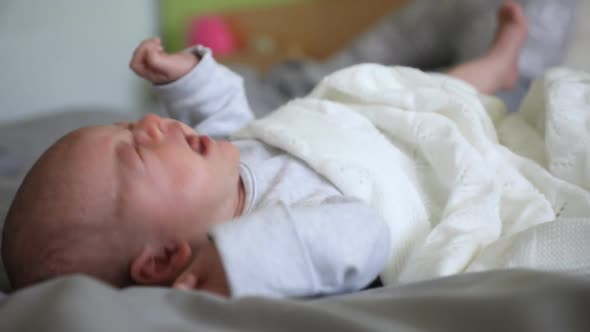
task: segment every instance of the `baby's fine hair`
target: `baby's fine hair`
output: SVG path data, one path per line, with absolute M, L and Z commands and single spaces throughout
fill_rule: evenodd
M 109 197 L 100 197 L 100 193 L 94 193 L 87 180 L 88 175 L 75 169 L 60 147 L 69 136 L 65 136 L 42 155 L 27 174 L 18 190 L 6 216 L 2 240 L 2 256 L 11 285 L 16 289 L 59 276 L 80 273 L 92 276 L 118 287 L 130 284 L 128 269 L 130 257 L 123 250 L 123 236 L 119 230 L 104 226 L 113 222 L 115 205 Z

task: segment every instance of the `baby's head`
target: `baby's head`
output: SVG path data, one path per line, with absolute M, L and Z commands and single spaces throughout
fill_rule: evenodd
M 206 232 L 213 224 L 229 220 L 235 215 L 239 194 L 239 154 L 235 146 L 226 141 L 214 141 L 205 136 L 199 136 L 189 127 L 177 121 L 149 115 L 137 122 L 83 128 L 66 135 L 45 152 L 28 173 L 18 191 L 7 215 L 3 238 L 2 256 L 14 288 L 19 288 L 57 276 L 76 273 L 88 274 L 119 287 L 134 284 L 166 285 L 171 283 L 191 261 L 194 252 L 206 237 Z

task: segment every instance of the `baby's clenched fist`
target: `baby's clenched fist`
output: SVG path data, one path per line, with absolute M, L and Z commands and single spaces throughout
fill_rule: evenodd
M 131 69 L 138 75 L 150 81 L 155 84 L 166 84 L 177 80 L 188 73 L 198 64 L 198 60 L 196 56 L 190 53 L 183 53 L 167 54 L 163 49 L 160 38 L 152 38 L 144 41 L 137 47 L 133 55 L 130 65 Z

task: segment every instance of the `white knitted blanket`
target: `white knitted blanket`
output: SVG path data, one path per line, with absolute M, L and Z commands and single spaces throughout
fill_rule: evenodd
M 386 284 L 408 282 L 464 272 L 517 267 L 590 274 L 590 106 L 590 74 L 559 69 L 551 71 L 531 89 L 520 113 L 507 115 L 503 106 L 498 100 L 480 95 L 467 83 L 439 74 L 427 74 L 414 69 L 365 64 L 343 70 L 326 77 L 309 96 L 292 101 L 267 117 L 253 123 L 236 135 L 242 138 L 255 138 L 297 156 L 335 184 L 345 194 L 357 197 L 374 207 L 389 224 L 392 238 L 391 259 L 381 276 Z

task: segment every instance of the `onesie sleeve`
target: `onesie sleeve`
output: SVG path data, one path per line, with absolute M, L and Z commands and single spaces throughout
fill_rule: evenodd
M 201 46 L 196 46 L 187 50 L 200 58 L 199 63 L 187 74 L 176 81 L 168 84 L 154 86 L 155 91 L 166 107 L 170 116 L 191 126 L 200 133 L 216 137 L 227 137 L 254 119 L 254 117 L 246 98 L 242 78 L 224 66 L 217 63 L 214 59 L 209 49 Z
M 342 196 L 327 199 L 322 205 L 310 206 L 290 207 L 280 204 L 214 227 L 210 234 L 221 256 L 233 297 L 256 295 L 275 297 L 305 297 L 349 292 L 361 289 L 375 279 L 385 266 L 390 248 L 390 233 L 384 221 L 364 203 Z

